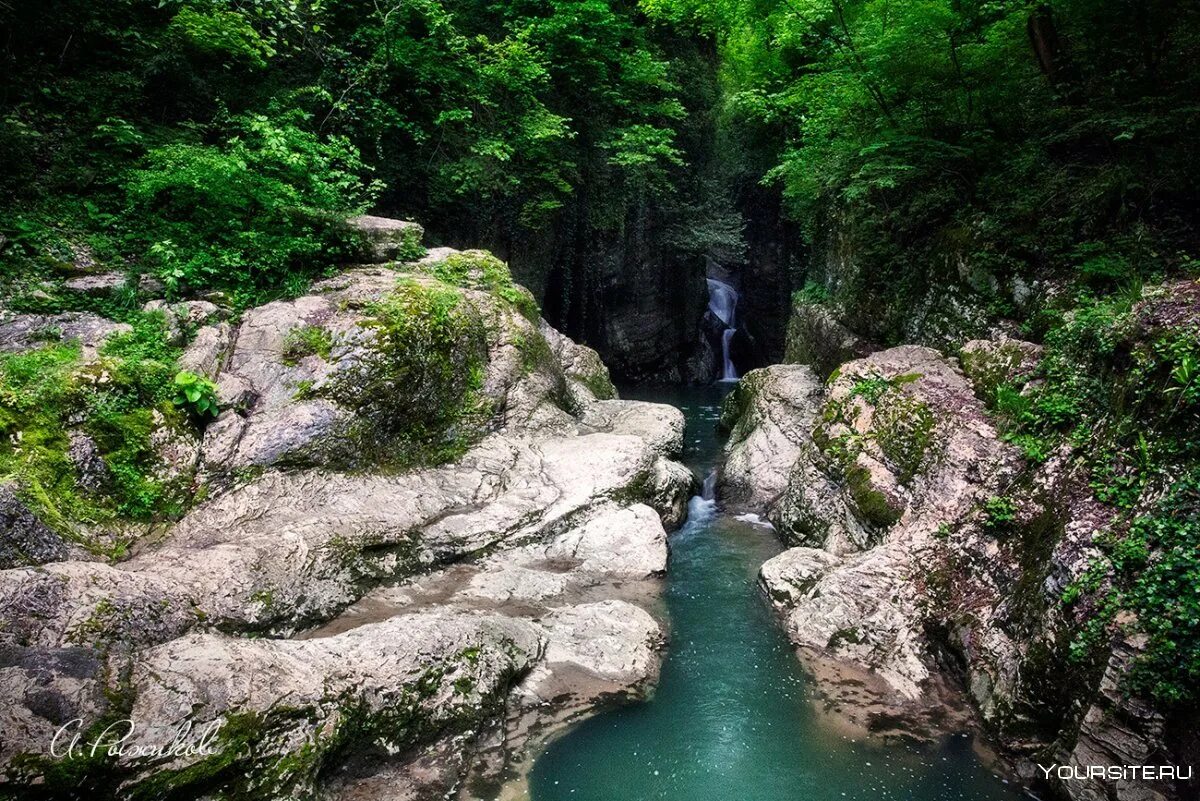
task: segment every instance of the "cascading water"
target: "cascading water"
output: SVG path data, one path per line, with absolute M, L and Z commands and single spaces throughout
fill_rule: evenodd
M 709 293 L 709 310 L 725 327 L 722 333 L 722 372 L 721 381 L 736 381 L 739 377 L 730 355 L 731 342 L 736 330 L 736 308 L 739 296 L 732 286 L 717 279 L 707 278 Z

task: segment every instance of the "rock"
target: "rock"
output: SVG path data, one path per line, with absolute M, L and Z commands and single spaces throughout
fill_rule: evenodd
M 787 550 L 763 564 L 760 569 L 759 580 L 770 597 L 777 602 L 795 604 L 808 595 L 818 581 L 840 562 L 839 558 L 825 550 L 805 547 L 796 547 Z
M 179 585 L 147 573 L 131 571 L 97 562 L 66 561 L 35 568 L 0 571 L 0 616 L 7 622 L 0 641 L 45 648 L 84 646 L 103 652 L 111 648 L 127 649 L 156 644 L 181 636 L 200 622 L 200 615 L 192 600 Z
M 196 473 L 200 461 L 201 449 L 200 439 L 193 428 L 180 425 L 175 421 L 168 421 L 161 411 L 154 410 L 152 417 L 154 427 L 150 435 L 150 445 L 157 462 L 153 473 L 158 480 L 166 482 L 190 482 Z
M 685 422 L 682 411 L 670 405 L 617 400 L 595 401 L 586 407 L 580 417 L 583 425 L 600 431 L 637 436 L 645 441 L 660 454 L 669 458 L 676 458 L 682 454 Z
M 77 485 L 89 493 L 96 493 L 110 485 L 111 475 L 107 465 L 101 457 L 97 445 L 89 436 L 79 431 L 70 431 L 69 438 L 68 457 L 74 465 L 77 473 Z
M 194 338 L 181 355 L 178 362 L 180 369 L 211 379 L 217 376 L 232 346 L 232 330 L 226 322 L 200 327 Z
M 376 268 L 352 271 L 315 285 L 314 294 L 288 301 L 278 301 L 247 311 L 233 336 L 233 345 L 217 378 L 219 400 L 235 409 L 237 417 L 211 428 L 205 444 L 205 463 L 210 474 L 275 464 L 363 468 L 370 459 L 402 449 L 390 429 L 409 425 L 429 388 L 403 385 L 399 391 L 360 396 L 355 388 L 388 381 L 389 370 L 404 369 L 404 354 L 388 351 L 372 307 L 402 286 L 412 294 L 458 292 L 464 326 L 463 341 L 453 345 L 461 353 L 485 348 L 479 404 L 499 426 L 559 435 L 573 431 L 577 424 L 564 409 L 565 385 L 562 369 L 536 327 L 505 300 L 482 290 L 454 289 L 422 274 Z M 489 420 L 464 413 L 459 436 L 467 440 Z
M 160 298 L 165 294 L 166 288 L 162 281 L 150 274 L 143 274 L 138 276 L 137 285 L 138 295 L 143 298 Z
M 552 613 L 544 620 L 547 642 L 544 660 L 548 667 L 563 663 L 577 666 L 602 679 L 627 685 L 633 685 L 651 678 L 657 672 L 658 652 L 663 636 L 658 623 L 642 608 L 620 601 L 605 601 L 565 608 Z M 536 680 L 529 689 L 537 693 Z
M 118 333 L 127 333 L 133 329 L 127 324 L 114 322 L 94 314 L 83 312 L 70 312 L 51 315 L 30 314 L 8 315 L 0 314 L 0 352 L 23 352 L 56 343 L 79 342 L 84 363 L 93 362 L 98 358 L 99 348 L 108 337 Z
M 142 307 L 145 312 L 162 312 L 168 327 L 169 336 L 173 344 L 181 345 L 186 344 L 190 332 L 218 321 L 227 316 L 227 312 L 216 304 L 205 300 L 193 300 L 171 303 L 164 300 L 151 300 Z
M 928 646 L 922 632 L 916 598 L 908 583 L 908 558 L 901 548 L 884 546 L 851 556 L 840 562 L 814 558 L 807 548 L 789 558 L 785 564 L 764 566 L 762 576 L 774 602 L 784 609 L 785 629 L 795 645 L 876 671 L 900 697 L 908 701 L 921 699 L 926 681 L 930 678 Z
M 828 307 L 817 303 L 798 302 L 793 304 L 788 323 L 784 358 L 784 362 L 809 365 L 821 378 L 826 378 L 843 363 L 866 356 L 872 349 L 867 341 L 857 336 L 839 322 Z
M 128 277 L 123 273 L 117 271 L 93 275 L 87 275 L 67 280 L 62 285 L 62 290 L 69 293 L 80 294 L 94 298 L 107 298 L 124 289 L 128 283 Z
M 992 340 L 972 340 L 964 344 L 960 352 L 960 360 L 964 372 L 970 380 L 978 396 L 989 402 L 994 400 L 996 389 L 1000 384 L 1026 381 L 1031 378 L 1041 358 L 1042 347 L 1035 344 L 1005 337 Z
M 575 406 L 581 408 L 596 400 L 611 400 L 617 398 L 617 391 L 611 380 L 608 370 L 596 352 L 590 348 L 575 343 L 560 333 L 543 320 L 540 324 L 540 331 L 551 347 L 563 370 Z
M 1163 715 L 1146 702 L 1124 692 L 1123 682 L 1144 642 L 1121 641 L 1116 644 L 1099 686 L 1097 696 L 1085 714 L 1074 746 L 1063 763 L 1086 775 L 1089 766 L 1115 766 L 1181 764 L 1162 757 L 1172 752 L 1165 739 L 1166 723 Z M 1076 801 L 1173 801 L 1184 796 L 1173 793 L 1172 782 L 1131 776 L 1115 782 L 1093 778 L 1059 781 L 1059 790 Z
M 363 235 L 367 245 L 368 260 L 374 263 L 384 263 L 399 260 L 411 260 L 422 255 L 421 241 L 424 235 L 424 229 L 418 223 L 368 215 L 362 215 L 346 220 L 349 226 Z
M 775 365 L 747 373 L 726 400 L 722 413 L 722 424 L 730 430 L 724 464 L 720 472 L 719 495 L 730 509 L 766 513 L 786 490 L 788 477 L 805 444 L 810 438 L 817 411 L 823 396 L 822 384 L 810 368 L 802 365 Z
M 16 495 L 11 485 L 4 484 L 0 486 L 0 568 L 4 569 L 33 564 L 40 564 L 65 559 L 69 556 L 69 549 L 61 537 L 40 521 Z
M 513 679 L 529 669 L 544 647 L 536 625 L 498 616 L 433 613 L 401 616 L 331 637 L 301 641 L 250 640 L 198 633 L 149 650 L 139 659 L 131 679 L 138 692 L 130 717 L 140 723 L 129 743 L 151 747 L 189 723 L 196 743 L 210 726 L 225 730 L 225 737 L 251 738 L 255 749 L 173 757 L 123 757 L 120 762 L 144 781 L 162 772 L 188 768 L 188 779 L 200 783 L 235 759 L 259 787 L 268 776 L 269 798 L 309 792 L 326 760 L 351 732 L 393 753 L 431 739 L 444 730 L 476 726 L 487 719 Z
M 388 795 L 454 788 L 477 765 L 502 764 L 530 736 L 612 696 L 641 691 L 657 673 L 662 627 L 637 604 L 657 595 L 667 558 L 666 521 L 678 521 L 693 478 L 673 457 L 682 451 L 683 416 L 670 407 L 604 398 L 607 373 L 592 352 L 526 316 L 529 306 L 485 290 L 449 286 L 422 272 L 367 267 L 316 284 L 311 295 L 250 309 L 233 328 L 210 305 L 156 305 L 182 334 L 201 325 L 180 366 L 215 377 L 224 411 L 205 431 L 202 446 L 165 412 L 156 417 L 151 443 L 162 464 L 158 476 L 175 488 L 207 481 L 205 499 L 120 565 L 83 561 L 0 570 L 0 649 L 26 649 L 0 655 L 0 768 L 21 788 L 54 784 L 57 774 L 34 757 L 68 713 L 91 721 L 132 702 L 137 744 L 148 745 L 186 723 L 198 738 L 209 725 L 225 721 L 220 754 L 123 756 L 121 792 L 198 794 L 216 774 L 234 792 L 275 799 L 324 792 Z M 448 462 L 408 470 L 356 453 L 363 424 L 388 426 L 412 420 L 375 398 L 356 405 L 328 389 L 405 356 L 381 347 L 377 303 L 392 300 L 397 287 L 458 297 L 473 321 L 457 347 L 479 347 L 481 374 L 470 418 L 447 432 L 463 450 Z M 355 737 L 355 762 L 327 786 L 350 738 Z M 384 387 L 384 395 L 427 392 L 411 380 Z M 362 620 L 390 598 L 384 619 Z M 509 690 L 522 683 L 503 720 Z M 493 747 L 500 757 L 473 759 Z
M 104 679 L 107 664 L 98 652 L 85 646 L 49 649 L 0 643 L 0 697 L 14 701 L 0 705 L 0 728 L 5 734 L 0 740 L 0 759 L 7 768 L 6 791 L 14 791 L 14 784 L 25 785 L 37 776 L 37 768 L 29 765 L 23 769 L 12 765 L 12 759 L 22 752 L 45 756 L 58 729 L 75 719 L 99 721 L 109 708 Z
M 548 559 L 577 561 L 577 570 L 603 574 L 614 577 L 640 579 L 664 574 L 667 566 L 667 535 L 655 511 L 643 503 L 628 507 L 609 510 L 595 516 L 582 525 L 571 529 L 546 547 L 545 555 Z
M 793 549 L 764 566 L 761 580 L 784 617 L 791 640 L 802 648 L 874 671 L 905 702 L 923 702 L 932 685 L 932 657 L 914 579 L 935 565 L 940 527 L 968 515 L 1017 470 L 1019 460 L 1014 449 L 1000 441 L 966 379 L 948 359 L 928 348 L 906 346 L 878 352 L 842 366 L 833 376 L 823 397 L 810 372 L 802 393 L 755 392 L 733 417 L 734 441 L 784 443 L 773 447 L 756 446 L 758 469 L 731 458 L 735 473 L 764 497 L 776 499 L 770 517 L 787 541 L 823 546 L 828 555 L 810 548 Z M 775 466 L 790 459 L 793 463 L 785 473 Z

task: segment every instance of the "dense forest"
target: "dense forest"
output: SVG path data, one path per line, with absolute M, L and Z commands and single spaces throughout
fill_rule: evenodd
M 65 518 L 170 518 L 184 502 L 147 467 L 150 410 L 175 399 L 196 426 L 206 422 L 212 389 L 179 384 L 160 320 L 142 309 L 138 286 L 155 281 L 169 299 L 206 297 L 238 310 L 303 293 L 312 281 L 358 259 L 364 246 L 345 219 L 367 211 L 421 222 L 435 244 L 489 247 L 508 260 L 549 321 L 586 343 L 600 328 L 603 254 L 653 240 L 654 269 L 702 279 L 705 257 L 736 269 L 761 257 L 763 215 L 779 272 L 771 286 L 780 304 L 816 304 L 872 344 L 920 342 L 951 350 L 997 325 L 1046 348 L 1037 376 L 984 388 L 1002 433 L 1036 465 L 1064 446 L 1083 453 L 1096 497 L 1126 517 L 1086 580 L 1067 589 L 1062 603 L 1085 619 L 1071 651 L 1087 666 L 1114 622 L 1130 611 L 1151 641 L 1132 685 L 1163 704 L 1194 704 L 1200 684 L 1200 337 L 1193 319 L 1147 332 L 1130 315 L 1144 288 L 1200 273 L 1200 5 L 1182 0 L 843 0 L 227 0 L 0 0 L 0 274 L 5 308 L 17 312 L 99 311 L 134 328 L 108 345 L 116 383 L 102 394 L 69 385 L 61 369 L 78 355 L 53 348 L 0 361 L 0 432 L 41 431 L 37 446 L 0 445 L 0 473 L 21 479 L 36 507 Z M 118 478 L 111 499 L 99 502 L 71 490 L 62 421 L 81 409 Z M 64 276 L 103 269 L 127 272 L 129 281 L 105 295 L 66 292 Z M 999 497 L 990 513 L 1012 514 Z

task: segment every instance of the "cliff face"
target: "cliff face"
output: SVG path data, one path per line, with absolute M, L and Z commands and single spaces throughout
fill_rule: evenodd
M 1196 749 L 1185 722 L 1197 716 L 1194 703 L 1155 700 L 1133 680 L 1157 646 L 1133 612 L 1105 612 L 1124 578 L 1106 562 L 1113 541 L 1134 541 L 1125 533 L 1158 515 L 1160 491 L 1120 507 L 1097 481 L 1089 449 L 1065 442 L 1050 453 L 1031 455 L 1010 443 L 988 401 L 1001 386 L 1038 387 L 1045 373 L 1042 347 L 1004 337 L 968 342 L 954 359 L 928 347 L 901 346 L 828 366 L 864 344 L 802 307 L 803 337 L 835 336 L 812 352 L 827 381 L 806 365 L 779 365 L 748 374 L 728 402 L 723 423 L 732 431 L 721 482 L 727 504 L 766 514 L 791 549 L 762 567 L 761 580 L 802 656 L 815 664 L 830 660 L 867 668 L 883 679 L 879 703 L 919 728 L 936 729 L 952 691 L 945 680 L 960 684 L 986 728 L 1000 741 L 1022 779 L 1074 799 L 1182 799 L 1194 797 L 1197 784 L 1126 777 L 1120 780 L 1046 778 L 1037 766 L 1192 765 Z M 1187 341 L 1200 315 L 1190 283 L 1148 288 L 1119 325 L 1131 363 L 1164 341 Z M 1150 539 L 1147 565 L 1174 558 L 1182 544 Z M 1194 507 L 1180 506 L 1169 517 L 1172 526 L 1196 525 Z M 1146 438 L 1157 435 L 1158 418 L 1146 417 Z M 1174 637 L 1186 640 L 1186 620 Z M 1185 579 L 1177 591 L 1195 591 Z

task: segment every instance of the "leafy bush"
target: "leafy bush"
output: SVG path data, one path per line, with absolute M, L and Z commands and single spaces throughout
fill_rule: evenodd
M 232 132 L 221 145 L 175 143 L 151 149 L 125 185 L 131 212 L 147 226 L 138 234 L 154 269 L 172 291 L 219 288 L 234 291 L 237 302 L 248 303 L 265 298 L 292 282 L 302 282 L 337 260 L 348 258 L 356 243 L 340 220 L 367 207 L 375 190 L 359 176 L 366 172 L 356 149 L 343 137 L 320 138 L 300 127 L 297 115 L 248 115 L 235 119 Z

